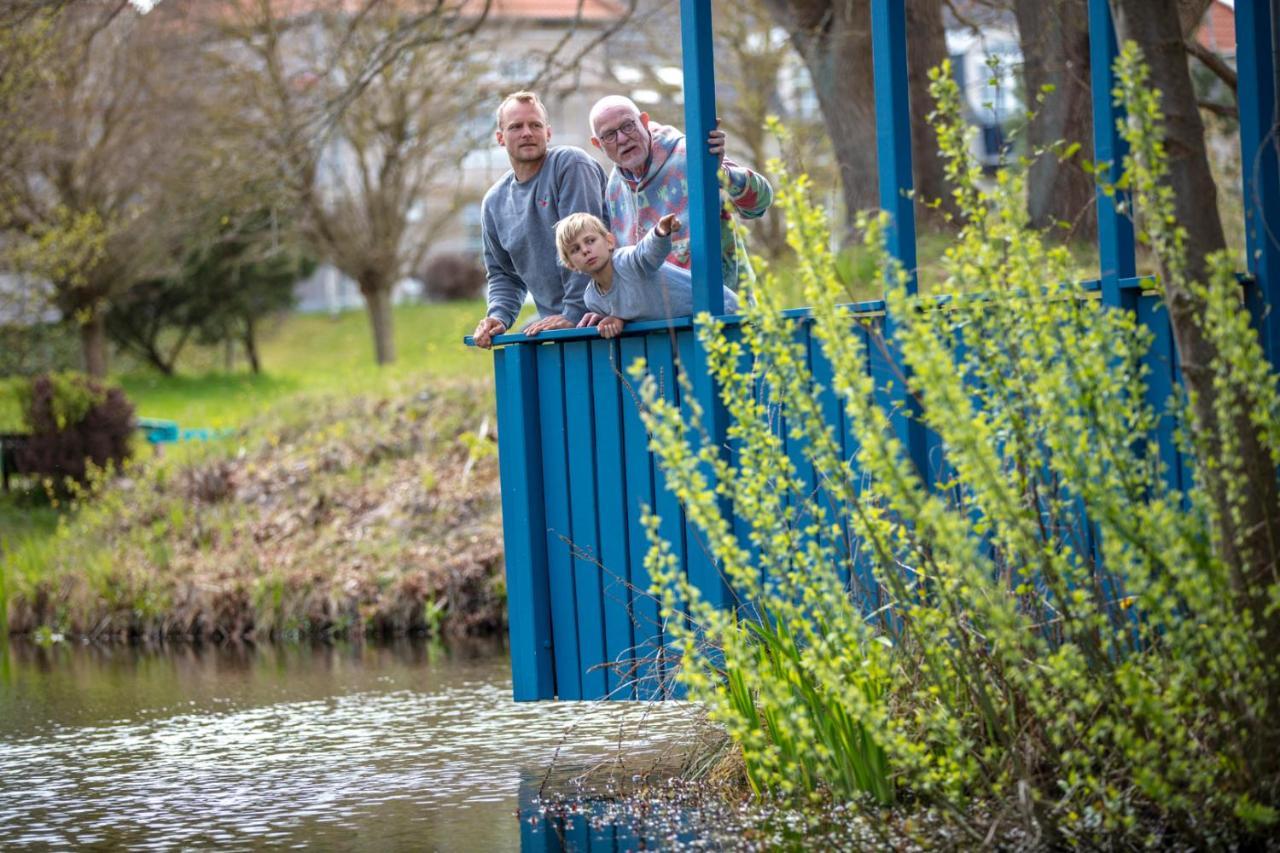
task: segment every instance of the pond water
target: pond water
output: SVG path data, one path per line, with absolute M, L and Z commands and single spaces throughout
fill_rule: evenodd
M 531 818 L 530 804 L 540 795 L 570 794 L 581 771 L 611 760 L 621 742 L 627 759 L 620 780 L 674 759 L 676 745 L 688 743 L 694 723 L 689 708 L 673 702 L 659 707 L 622 703 L 513 703 L 506 652 L 492 645 L 446 648 L 421 644 L 310 646 L 136 648 L 0 644 L 0 845 L 2 849 L 92 847 L 133 849 L 307 847 L 377 850 L 635 849 L 647 842 L 620 826 L 591 829 L 584 818 Z

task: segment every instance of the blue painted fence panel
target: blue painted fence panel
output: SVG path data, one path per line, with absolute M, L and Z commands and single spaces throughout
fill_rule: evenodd
M 610 663 L 628 661 L 634 644 L 631 624 L 630 555 L 629 543 L 628 476 L 624 451 L 624 434 L 620 370 L 619 341 L 596 340 L 591 343 L 593 414 L 595 422 L 595 462 L 597 506 L 599 529 L 599 557 L 602 586 L 606 660 Z M 627 667 L 611 667 L 607 673 L 607 688 L 610 695 L 619 698 L 634 698 L 634 684 Z
M 661 670 L 657 663 L 662 640 L 658 603 L 650 591 L 652 581 L 644 560 L 649 547 L 642 521 L 643 512 L 655 506 L 653 473 L 648 445 L 648 435 L 641 420 L 638 393 L 628 379 L 621 382 L 622 423 L 626 478 L 626 501 L 629 567 L 632 593 L 631 622 L 634 644 L 633 650 L 635 691 L 637 699 L 651 699 L 660 697 Z M 639 359 L 646 359 L 646 337 L 625 337 L 620 340 L 619 347 L 624 379 L 628 375 L 626 371 Z
M 572 556 L 569 543 L 572 539 L 568 481 L 568 451 L 566 446 L 565 395 L 562 349 L 556 345 L 537 345 L 538 396 L 541 426 L 545 519 L 544 540 L 550 590 L 550 613 L 555 661 L 557 695 L 562 699 L 583 699 L 578 644 L 577 609 Z M 503 451 L 504 437 L 500 434 L 500 455 Z
M 566 432 L 567 440 L 572 562 L 577 611 L 578 645 L 582 691 L 584 697 L 600 697 L 608 694 L 605 666 L 609 661 L 605 649 L 602 576 L 601 572 L 595 463 L 596 429 L 593 401 L 593 373 L 590 365 L 590 341 L 574 341 L 563 345 L 564 361 Z
M 669 490 L 664 474 L 655 456 L 651 462 L 654 487 L 654 508 L 660 518 L 659 533 L 670 546 L 680 565 L 686 565 L 685 523 L 682 509 L 676 496 Z M 675 357 L 675 343 L 669 335 L 658 333 L 649 336 L 647 343 L 648 362 L 650 374 L 658 379 L 662 397 L 669 403 L 678 404 L 679 399 Z M 660 695 L 669 698 L 671 687 L 671 666 L 675 663 L 669 659 L 674 649 L 667 643 L 664 629 L 664 644 L 660 650 L 661 658 L 659 672 Z
M 498 459 L 502 484 L 502 500 L 508 600 L 521 603 L 516 607 L 510 607 L 508 616 L 513 678 L 513 695 L 516 701 L 540 699 L 554 694 L 555 687 L 549 593 L 545 540 L 545 519 L 540 446 L 541 434 L 537 393 L 527 393 L 538 386 L 533 347 L 509 347 L 495 352 L 495 378 L 498 406 L 498 432 L 503 449 Z

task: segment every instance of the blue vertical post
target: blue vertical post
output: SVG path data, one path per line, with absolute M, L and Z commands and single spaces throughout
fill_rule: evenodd
M 711 0 L 681 0 L 681 28 L 686 141 L 688 165 L 688 208 L 690 235 L 691 269 L 694 283 L 693 308 L 695 314 L 705 311 L 717 316 L 724 313 L 718 166 L 714 157 L 707 152 L 706 139 L 716 125 L 716 113 Z
M 905 0 L 872 0 L 871 9 L 873 63 L 875 94 L 879 196 L 881 209 L 889 214 L 888 249 L 909 275 L 908 292 L 914 294 L 918 288 L 912 164 L 907 52 L 905 25 Z M 918 406 L 901 381 L 894 387 L 894 401 L 899 410 L 894 420 L 900 440 L 906 445 L 910 457 L 923 478 L 929 480 L 926 437 Z M 892 340 L 893 317 L 886 317 L 885 337 Z
M 1119 132 L 1117 123 L 1124 118 L 1123 108 L 1113 103 L 1112 91 L 1114 84 L 1113 66 L 1117 53 L 1117 40 L 1108 0 L 1089 0 L 1090 69 L 1093 118 L 1094 160 L 1097 166 L 1096 178 L 1098 184 L 1096 190 L 1101 290 L 1103 303 L 1115 307 L 1136 308 L 1137 290 L 1121 290 L 1120 280 L 1136 275 L 1131 199 L 1128 191 L 1106 191 L 1121 179 L 1127 147 Z
M 724 313 L 723 278 L 721 263 L 720 194 L 717 158 L 708 153 L 706 139 L 716 125 L 716 113 L 711 0 L 680 0 L 686 143 L 688 166 L 688 205 L 694 314 L 705 312 L 718 316 Z M 693 363 L 687 367 L 696 399 L 703 412 L 702 425 L 710 439 L 725 453 L 728 417 L 710 371 L 705 347 L 698 340 L 693 347 Z M 717 568 L 700 549 L 693 549 L 689 557 L 690 578 L 708 602 L 721 607 L 730 602 L 729 592 Z M 729 518 L 732 511 L 727 501 L 721 499 L 721 509 Z M 714 487 L 714 478 L 708 470 L 709 486 Z
M 1266 0 L 1235 3 L 1238 78 L 1237 101 L 1239 108 L 1247 258 L 1247 268 L 1257 281 L 1257 296 L 1268 310 L 1261 312 L 1262 339 L 1265 350 L 1273 365 L 1280 365 L 1280 137 L 1275 130 L 1277 120 L 1276 77 L 1277 22 L 1273 5 Z
M 537 375 L 533 346 L 515 345 L 498 349 L 495 355 L 500 474 L 501 478 L 506 577 L 509 606 L 509 624 L 514 700 L 519 701 L 553 699 L 556 693 L 553 658 L 547 557 L 546 553 L 543 481 Z

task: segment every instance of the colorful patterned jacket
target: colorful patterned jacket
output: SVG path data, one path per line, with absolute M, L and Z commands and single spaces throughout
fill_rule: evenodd
M 611 230 L 621 245 L 635 245 L 667 213 L 675 213 L 685 226 L 678 234 L 666 260 L 685 269 L 690 268 L 686 136 L 675 128 L 652 122 L 648 125 L 652 139 L 649 165 L 642 179 L 615 165 L 609 177 L 606 194 Z M 763 176 L 737 164 L 726 157 L 722 171 L 721 258 L 725 285 L 736 291 L 740 282 L 752 278 L 745 247 L 733 232 L 731 212 L 735 208 L 743 218 L 759 218 L 772 203 L 772 188 Z

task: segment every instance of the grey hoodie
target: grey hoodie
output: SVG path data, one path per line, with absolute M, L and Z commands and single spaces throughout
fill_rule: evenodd
M 580 148 L 567 146 L 550 148 L 540 170 L 526 182 L 519 182 L 510 170 L 487 192 L 481 204 L 484 257 L 488 283 L 488 316 L 501 320 L 509 329 L 520 312 L 526 292 L 531 293 L 540 317 L 561 314 L 575 324 L 586 311 L 582 298 L 589 279 L 585 274 L 572 272 L 558 264 L 554 230 L 556 222 L 574 212 L 587 212 L 607 221 L 603 199 L 606 180 L 602 167 Z

